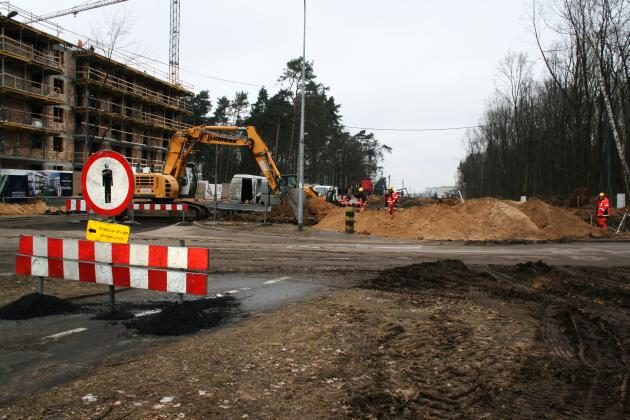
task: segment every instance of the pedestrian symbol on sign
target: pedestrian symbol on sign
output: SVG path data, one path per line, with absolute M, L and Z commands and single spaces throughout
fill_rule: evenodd
M 104 190 L 105 195 L 104 200 L 105 203 L 111 203 L 111 189 L 113 185 L 113 174 L 111 169 L 109 169 L 109 163 L 105 163 L 104 168 L 102 172 L 102 179 Z
M 86 205 L 96 213 L 105 216 L 115 216 L 126 210 L 133 196 L 134 178 L 132 168 L 123 156 L 116 152 L 107 150 L 97 152 L 90 156 L 83 167 L 81 181 L 83 193 L 86 201 Z

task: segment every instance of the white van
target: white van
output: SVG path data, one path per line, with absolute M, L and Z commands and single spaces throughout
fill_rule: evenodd
M 229 193 L 229 197 L 230 201 L 237 202 L 243 204 L 257 204 L 264 205 L 268 200 L 270 205 L 278 205 L 280 201 L 279 197 L 269 190 L 268 186 L 268 182 L 265 177 L 245 174 L 237 174 L 233 176 L 230 184 Z

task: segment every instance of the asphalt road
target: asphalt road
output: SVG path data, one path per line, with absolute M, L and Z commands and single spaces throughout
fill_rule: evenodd
M 630 265 L 630 243 L 599 240 L 567 243 L 499 244 L 432 243 L 348 235 L 310 230 L 298 234 L 294 226 L 261 227 L 254 224 L 233 224 L 213 225 L 209 223 L 184 226 L 146 220 L 132 228 L 132 241 L 178 245 L 180 239 L 184 239 L 187 245 L 206 246 L 211 249 L 211 272 L 209 278 L 209 294 L 214 295 L 232 294 L 240 303 L 241 314 L 254 314 L 304 299 L 332 288 L 352 286 L 357 281 L 388 267 L 444 258 L 460 259 L 469 264 L 511 264 L 538 259 L 552 265 L 588 265 L 607 266 Z M 140 336 L 126 330 L 125 326 L 90 319 L 94 314 L 87 312 L 20 321 L 0 321 L 0 401 L 6 403 L 19 394 L 55 386 L 100 363 L 123 363 L 142 354 L 147 347 L 174 339 Z M 64 238 L 84 236 L 85 224 L 79 221 L 83 216 L 39 216 L 35 217 L 0 217 L 0 274 L 13 272 L 19 235 L 28 233 Z M 117 302 L 128 303 L 174 301 L 175 295 L 139 290 L 127 290 L 117 294 Z M 106 302 L 106 295 L 75 299 L 84 307 L 102 310 Z
M 213 225 L 209 223 L 189 226 L 179 226 L 157 222 L 144 222 L 132 228 L 132 241 L 158 243 L 175 245 L 183 238 L 188 245 L 205 246 L 211 248 L 212 268 L 213 273 L 228 273 L 233 272 L 290 274 L 298 272 L 307 274 L 317 272 L 342 280 L 354 271 L 370 271 L 403 264 L 442 258 L 456 258 L 468 263 L 481 264 L 495 263 L 508 264 L 540 259 L 549 264 L 560 265 L 591 265 L 610 266 L 630 264 L 630 242 L 598 240 L 562 243 L 556 242 L 529 244 L 490 243 L 470 244 L 454 242 L 443 242 L 435 243 L 393 239 L 310 230 L 299 234 L 294 226 L 274 226 L 266 228 L 253 224 L 235 224 Z M 14 268 L 14 254 L 20 233 L 40 234 L 55 237 L 84 237 L 85 223 L 77 223 L 80 217 L 74 216 L 39 216 L 35 217 L 0 217 L 0 272 L 12 272 Z

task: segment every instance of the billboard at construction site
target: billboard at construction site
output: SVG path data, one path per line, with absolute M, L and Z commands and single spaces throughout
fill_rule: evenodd
M 73 195 L 73 171 L 38 170 L 0 169 L 0 198 L 7 199 L 18 199 L 32 197 L 68 197 Z

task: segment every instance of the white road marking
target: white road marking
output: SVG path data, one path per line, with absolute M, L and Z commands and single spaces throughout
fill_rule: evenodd
M 66 336 L 76 333 L 78 333 L 87 330 L 87 328 L 77 328 L 75 329 L 69 330 L 55 334 L 48 336 L 44 337 L 43 340 L 50 339 L 57 339 Z
M 263 282 L 263 284 L 272 284 L 289 279 L 291 277 L 287 276 L 284 276 L 279 278 L 270 280 Z
M 161 309 L 156 309 L 154 310 L 149 310 L 137 313 L 136 315 L 135 313 L 135 317 L 141 317 L 158 313 L 162 312 L 161 311 Z
M 231 290 L 223 292 L 223 294 L 232 295 L 230 294 L 235 294 L 239 293 L 239 290 Z

